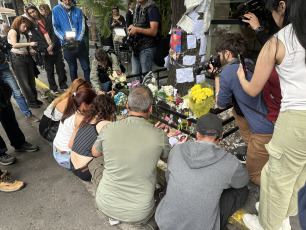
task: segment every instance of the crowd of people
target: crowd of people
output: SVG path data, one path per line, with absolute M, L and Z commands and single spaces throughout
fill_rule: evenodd
M 38 8 L 31 4 L 25 6 L 25 16 L 19 16 L 14 20 L 7 38 L 12 45 L 12 65 L 25 99 L 5 62 L 2 66 L 0 120 L 15 151 L 37 151 L 39 147 L 26 142 L 24 135 L 18 126 L 10 100 L 12 92 L 23 113 L 30 119 L 35 119 L 28 107 L 37 108 L 43 103 L 37 99 L 34 64 L 30 54 L 42 50 L 48 53 L 44 59 L 48 66 L 48 79 L 53 91 L 57 90 L 54 78 L 54 66 L 64 74 L 59 77 L 60 86 L 65 92 L 51 103 L 45 111 L 39 127 L 41 134 L 48 126 L 45 119 L 60 123 L 53 141 L 53 157 L 59 165 L 70 170 L 81 180 L 92 182 L 96 186 L 95 200 L 99 212 L 107 216 L 111 225 L 126 223 L 141 229 L 224 229 L 230 216 L 246 202 L 249 191 L 247 185 L 250 181 L 260 187 L 260 200 L 255 204 L 259 215 L 244 214 L 243 221 L 250 230 L 291 230 L 289 217 L 298 214 L 298 193 L 299 195 L 300 225 L 305 229 L 305 188 L 301 190 L 306 180 L 306 97 L 305 93 L 306 81 L 303 77 L 306 73 L 306 36 L 305 32 L 306 2 L 302 0 L 267 0 L 266 4 L 276 24 L 276 33 L 271 37 L 262 29 L 255 14 L 246 12 L 244 22 L 249 23 L 263 46 L 256 63 L 246 58 L 243 66 L 238 57 L 246 52 L 246 42 L 240 34 L 234 33 L 221 34 L 215 48 L 221 63 L 221 73 L 215 77 L 216 105 L 222 109 L 233 103 L 233 114 L 247 148 L 245 168 L 238 159 L 218 146 L 223 134 L 222 120 L 213 114 L 205 114 L 196 121 L 196 141 L 190 140 L 171 148 L 166 133 L 152 125 L 148 120 L 152 111 L 153 97 L 151 90 L 147 86 L 139 85 L 130 90 L 127 103 L 128 117 L 116 121 L 116 106 L 111 94 L 106 94 L 112 90 L 111 74 L 120 70 L 117 56 L 100 49 L 96 51 L 90 72 L 88 54 L 84 40 L 85 33 L 84 16 L 79 8 L 75 7 L 70 0 L 63 0 L 52 12 L 44 4 Z M 129 4 L 129 17 L 133 16 L 133 24 L 129 18 L 129 34 L 139 42 L 139 46 L 133 48 L 132 59 L 133 73 L 145 72 L 149 70 L 159 23 L 158 9 L 152 0 L 138 0 L 134 11 L 133 3 Z M 166 184 L 160 203 L 156 204 L 154 195 L 156 183 L 156 166 L 159 159 L 167 163 Z M 0 190 L 8 192 L 22 189 L 25 183 L 8 178 L 6 170 L 0 170 Z M 0 164 L 11 165 L 16 159 L 6 153 L 7 147 L 0 136 Z M 126 24 L 117 7 L 113 7 L 110 28 L 122 27 Z M 69 66 L 72 83 L 68 89 L 60 47 L 64 47 L 64 56 Z M 77 78 L 76 58 L 80 60 L 85 79 Z M 26 30 L 31 30 L 31 39 Z

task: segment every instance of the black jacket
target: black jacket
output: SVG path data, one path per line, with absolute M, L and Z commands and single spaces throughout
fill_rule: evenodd
M 0 78 L 0 115 L 3 108 L 4 108 L 10 103 L 10 99 L 12 94 L 12 90 L 10 86 L 5 82 L 3 81 L 1 77 Z M 2 73 L 0 69 L 0 76 L 2 76 Z
M 127 28 L 131 25 L 133 24 L 133 15 L 131 11 L 129 9 L 126 14 L 126 24 Z
M 34 23 L 32 22 L 30 30 L 32 34 L 32 38 L 31 40 L 38 43 L 37 47 L 39 51 L 43 52 L 47 52 L 47 49 L 49 46 L 43 34 L 40 29 L 41 24 L 39 27 L 36 27 Z M 45 17 L 46 23 L 45 28 L 44 28 L 49 35 L 50 38 L 52 43 L 54 44 L 53 49 L 55 52 L 59 50 L 60 50 L 61 46 L 58 38 L 55 34 L 53 28 L 52 21 L 52 17 L 51 15 L 46 18 Z

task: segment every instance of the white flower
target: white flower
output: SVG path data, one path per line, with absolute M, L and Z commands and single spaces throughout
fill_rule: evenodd
M 158 87 L 152 84 L 149 84 L 147 85 L 150 90 L 151 90 L 153 95 L 156 95 L 154 94 L 158 91 Z
M 168 97 L 172 97 L 174 92 L 172 91 L 174 90 L 173 86 L 169 85 L 167 86 L 162 86 L 161 91 L 165 93 Z

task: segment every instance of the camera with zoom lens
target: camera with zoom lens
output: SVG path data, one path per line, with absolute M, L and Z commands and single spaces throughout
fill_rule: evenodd
M 64 49 L 68 51 L 76 51 L 77 49 L 77 47 L 75 43 L 76 36 L 76 32 L 74 31 L 66 31 L 65 34 L 65 38 L 69 38 L 65 40 L 66 43 L 64 45 Z
M 11 49 L 12 49 L 12 45 L 8 43 L 8 42 L 1 39 L 0 40 L 0 64 L 3 64 L 5 61 L 7 59 L 5 54 L 8 54 Z
M 206 61 L 201 63 L 197 66 L 195 66 L 195 71 L 198 75 L 199 74 L 203 71 L 208 71 L 206 70 L 210 69 L 210 64 L 212 65 L 214 69 L 219 68 L 221 67 L 221 63 L 220 56 L 219 54 L 214 54 L 210 59 Z M 213 73 L 212 74 L 213 76 Z
M 244 17 L 244 14 L 248 12 L 250 12 L 256 15 L 256 16 L 259 20 L 263 20 L 266 19 L 267 15 L 265 9 L 265 2 L 262 0 L 250 0 L 243 3 L 241 4 L 236 8 L 240 11 L 242 11 L 242 15 L 238 17 L 239 23 L 240 25 L 245 28 L 248 27 L 249 23 L 243 22 L 242 19 L 248 19 Z
M 122 52 L 129 52 L 133 50 L 134 52 L 134 56 L 137 57 L 138 57 L 140 52 L 138 44 L 138 36 L 137 34 L 133 36 L 129 36 L 129 32 L 128 31 L 128 36 L 124 37 L 120 46 L 119 45 L 119 50 Z

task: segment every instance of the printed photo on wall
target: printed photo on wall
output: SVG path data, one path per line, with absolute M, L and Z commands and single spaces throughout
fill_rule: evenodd
M 170 40 L 170 49 L 169 53 L 170 57 L 170 63 L 173 65 L 178 66 L 178 61 L 181 51 L 181 38 L 182 30 L 180 29 L 173 29 L 172 32 Z

